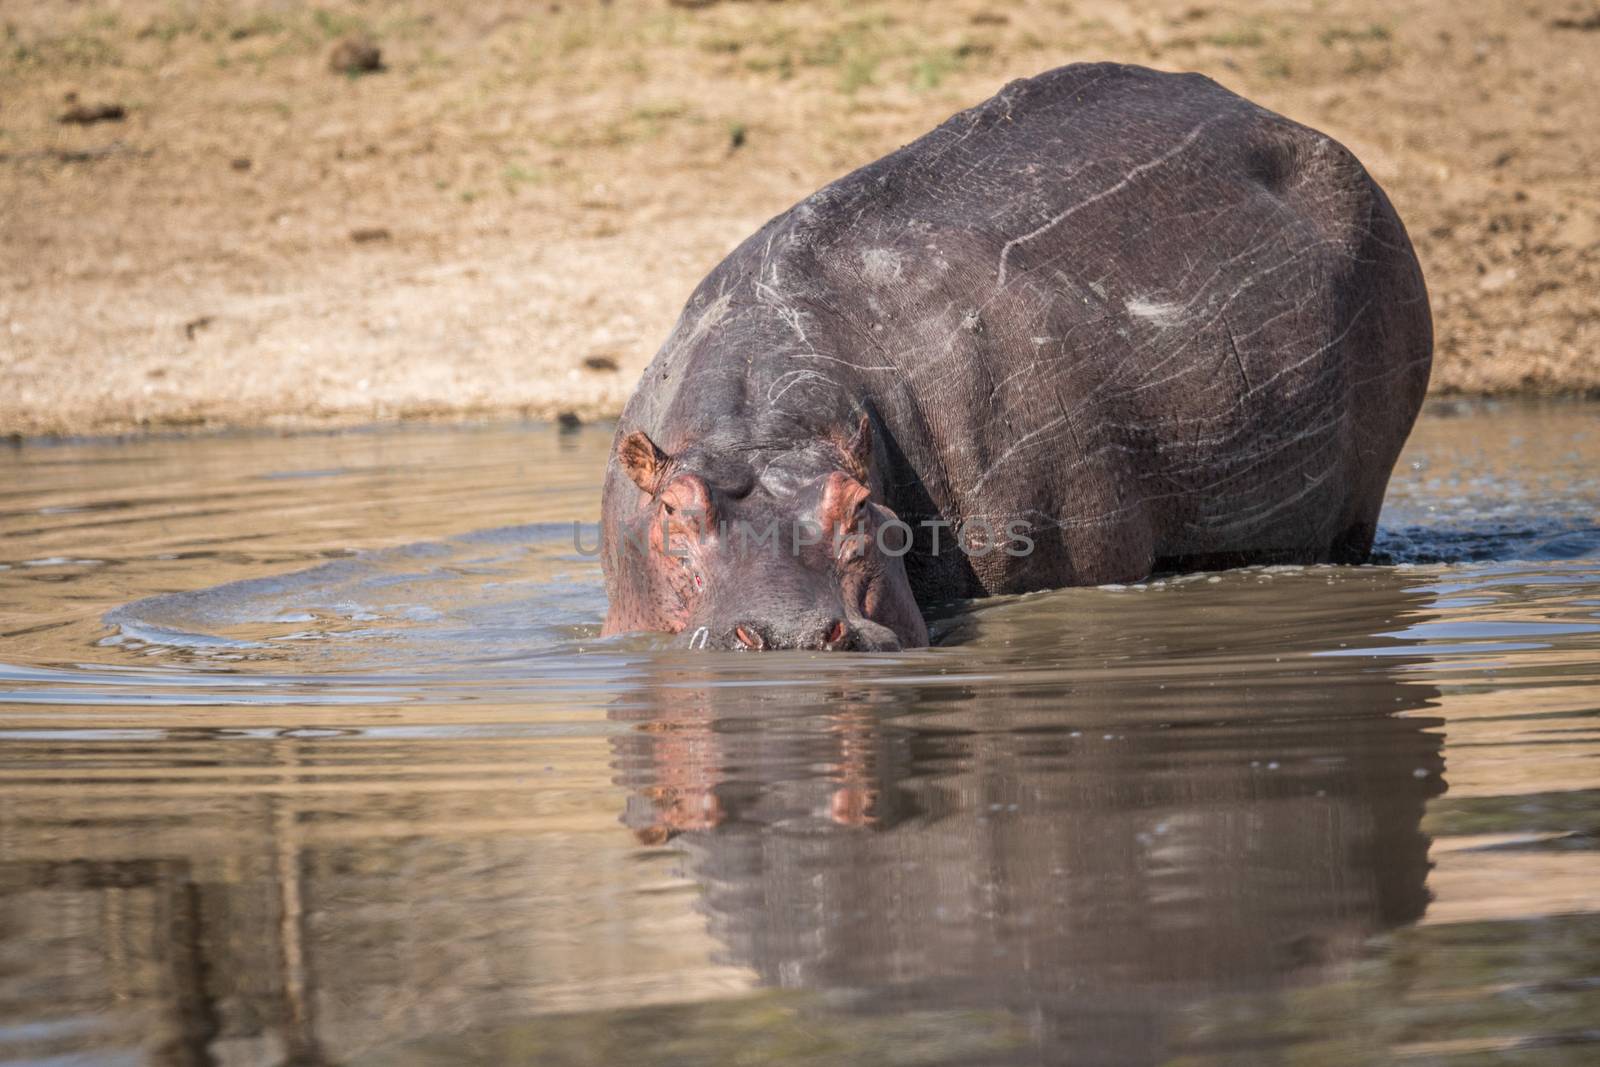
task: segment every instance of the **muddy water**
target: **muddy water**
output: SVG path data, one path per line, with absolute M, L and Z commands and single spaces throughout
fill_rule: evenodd
M 642 639 L 598 640 L 603 601 L 596 563 L 573 546 L 572 519 L 593 521 L 608 432 L 526 428 L 36 446 L 0 453 L 0 1062 L 59 1064 L 1113 1064 L 1594 1063 L 1600 1054 L 1600 408 L 1516 405 L 1430 409 L 1398 469 L 1380 541 L 1383 566 L 1248 570 L 982 603 L 938 620 L 939 648 L 873 656 L 681 654 Z

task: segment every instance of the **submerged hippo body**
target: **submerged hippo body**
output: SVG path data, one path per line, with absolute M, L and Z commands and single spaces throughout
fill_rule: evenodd
M 1388 478 L 1423 398 L 1431 362 L 1431 322 L 1423 278 L 1406 233 L 1386 197 L 1351 153 L 1329 138 L 1250 103 L 1206 78 L 1098 63 L 1069 66 L 1017 83 L 897 152 L 836 181 L 765 225 L 701 282 L 622 415 L 603 493 L 603 560 L 611 606 L 605 631 L 667 630 L 698 647 L 893 648 L 927 643 L 921 607 L 957 598 L 1140 579 L 1154 571 L 1272 562 L 1362 561 L 1369 551 Z M 735 536 L 780 522 L 780 546 Z M 994 530 L 983 555 L 952 544 L 962 523 L 970 543 Z M 829 536 L 790 538 L 789 525 L 814 523 Z M 900 555 L 897 519 L 916 532 L 909 553 Z

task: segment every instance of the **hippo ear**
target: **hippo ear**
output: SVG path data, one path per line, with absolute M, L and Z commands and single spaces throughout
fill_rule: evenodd
M 866 482 L 872 453 L 872 427 L 869 415 L 863 412 L 855 429 L 848 436 L 835 441 L 846 461 L 848 472 L 859 481 Z
M 654 495 L 670 461 L 670 457 L 658 447 L 644 431 L 634 431 L 622 439 L 618 446 L 618 460 L 622 468 L 636 485 L 647 494 Z
M 855 478 L 843 472 L 836 471 L 828 475 L 824 483 L 821 503 L 818 509 L 818 522 L 830 537 L 841 536 L 855 524 L 858 508 L 870 498 L 869 489 Z

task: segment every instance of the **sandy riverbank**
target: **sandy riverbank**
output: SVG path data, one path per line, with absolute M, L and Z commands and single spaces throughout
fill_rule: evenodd
M 678 6 L 665 0 L 323 6 L 128 1 L 28 4 L 0 16 L 0 433 L 102 433 L 144 428 L 303 425 L 405 418 L 616 413 L 692 286 L 739 238 L 816 186 L 903 143 L 1015 78 L 1074 60 L 1110 58 L 1200 72 L 1349 144 L 1390 192 L 1419 247 L 1433 295 L 1438 334 L 1435 392 L 1600 393 L 1600 74 L 1600 11 L 1591 0 L 1410 5 L 1274 0 L 1257 4 L 806 0 Z M 369 32 L 383 49 L 384 70 L 358 77 L 330 73 L 327 58 L 338 39 Z M 58 121 L 72 106 L 120 105 L 123 116 L 83 125 Z

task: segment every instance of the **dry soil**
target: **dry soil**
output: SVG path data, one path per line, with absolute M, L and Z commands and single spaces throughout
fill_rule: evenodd
M 946 0 L 711 2 L 645 0 L 394 4 L 55 0 L 0 8 L 0 433 L 96 433 L 168 427 L 294 426 L 404 418 L 615 414 L 694 283 L 745 234 L 819 185 L 898 146 L 1013 79 L 1071 61 L 1107 58 L 1204 73 L 1286 115 L 1328 131 L 1352 148 L 1390 192 L 1417 243 L 1432 290 L 1438 333 L 1435 392 L 1600 393 L 1600 4 L 1595 0 L 1402 4 L 1273 0 L 1257 3 Z M 329 70 L 339 43 L 364 34 L 381 48 L 381 68 L 363 74 Z

